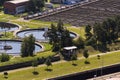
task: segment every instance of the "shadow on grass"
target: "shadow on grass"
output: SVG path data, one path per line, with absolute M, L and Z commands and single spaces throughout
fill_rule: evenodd
M 86 64 L 90 64 L 90 62 L 88 61 L 83 62 Z
M 50 72 L 54 70 L 52 69 L 47 69 L 49 68 L 46 69 L 44 70 Z
M 35 74 L 33 75 L 38 75 L 39 73 L 40 72 L 35 71 L 31 73 Z
M 71 64 L 74 66 L 77 66 L 77 64 L 75 63 Z
M 5 76 L 4 78 L 7 79 L 9 78 Z

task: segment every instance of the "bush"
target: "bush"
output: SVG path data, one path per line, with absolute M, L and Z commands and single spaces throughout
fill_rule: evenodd
M 84 44 L 85 46 L 84 41 L 80 36 L 78 39 L 73 41 L 74 45 L 78 47 L 76 48 L 83 49 L 84 49 Z
M 10 60 L 10 56 L 8 54 L 2 53 L 0 56 L 0 60 L 1 62 L 5 62 Z

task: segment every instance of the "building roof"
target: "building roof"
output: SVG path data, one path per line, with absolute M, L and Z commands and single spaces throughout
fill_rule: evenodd
M 77 47 L 75 46 L 71 46 L 69 47 L 64 47 L 65 50 L 70 50 L 77 49 Z
M 14 4 L 17 4 L 29 1 L 30 0 L 12 0 L 10 1 L 6 1 Z

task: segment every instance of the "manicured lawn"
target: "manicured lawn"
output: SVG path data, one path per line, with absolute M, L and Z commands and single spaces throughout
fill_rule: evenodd
M 22 26 L 23 29 L 30 28 L 42 28 L 46 27 L 50 28 L 51 24 L 52 23 L 56 25 L 56 23 L 54 22 L 45 22 L 38 20 L 24 21 L 13 20 L 10 22 L 16 23 Z M 69 24 L 65 24 L 65 26 L 71 26 Z
M 40 23 L 36 22 L 37 23 L 33 22 L 21 21 L 15 21 L 15 20 L 11 22 L 16 23 L 22 26 L 22 29 L 31 28 L 42 28 L 48 26 L 49 28 L 50 24 L 46 24 L 44 21 L 44 23 Z
M 53 64 L 52 68 L 51 66 L 52 71 L 51 72 L 47 71 L 45 71 L 46 66 L 38 67 L 37 66 L 37 70 L 39 74 L 37 75 L 33 75 L 33 68 L 28 69 L 14 72 L 9 73 L 8 80 L 42 80 L 46 78 L 54 77 L 63 75 L 67 74 L 76 73 L 74 72 L 79 72 L 92 69 L 94 68 L 101 67 L 101 62 L 103 60 L 100 60 L 103 59 L 104 62 L 103 63 L 104 67 L 106 65 L 114 64 L 115 63 L 119 63 L 120 61 L 120 54 L 119 54 L 120 52 L 116 52 L 114 53 L 101 56 L 101 58 L 99 61 L 97 58 L 98 57 L 92 57 L 88 59 L 90 63 L 91 64 L 84 64 L 85 59 L 77 60 L 76 62 L 77 66 L 75 66 L 71 65 L 71 62 L 65 62 L 57 64 Z M 4 80 L 3 76 L 4 75 L 0 74 L 0 80 Z
M 47 78 L 63 75 L 72 73 L 77 72 L 78 72 L 91 69 L 99 67 L 101 67 L 101 60 L 98 60 L 97 57 L 92 57 L 94 58 L 89 58 L 90 64 L 84 64 L 85 59 L 78 60 L 76 61 L 77 65 L 78 66 L 75 66 L 71 65 L 71 62 L 67 62 L 56 64 L 55 64 L 51 67 L 52 71 L 51 72 L 45 71 L 46 66 L 41 67 L 37 68 L 37 71 L 40 73 L 37 75 L 33 75 L 33 68 L 31 69 L 25 70 L 9 73 L 9 77 L 8 80 L 41 80 Z M 50 27 L 51 23 L 57 24 L 54 22 L 44 22 L 39 20 L 23 21 L 18 20 L 19 16 L 15 16 L 11 15 L 3 14 L 3 12 L 0 12 L 0 21 L 7 22 L 9 21 L 13 23 L 16 23 L 22 26 L 22 29 L 31 28 L 37 28 Z M 111 54 L 102 56 L 104 61 L 104 65 L 114 64 L 115 63 L 119 63 L 120 61 L 120 52 L 118 52 Z M 45 52 L 41 52 L 37 53 L 35 57 L 37 58 L 40 57 L 38 58 L 45 57 L 55 55 L 55 53 L 50 51 L 52 46 L 50 44 L 46 43 L 41 43 L 44 47 Z M 21 58 L 22 57 L 16 57 L 7 62 L 1 63 L 0 62 L 0 66 L 13 64 L 18 63 L 29 61 L 33 60 L 34 57 Z M 85 39 L 85 36 L 84 27 L 69 27 L 72 26 L 68 24 L 64 24 L 65 27 L 67 27 L 67 29 L 71 31 L 76 33 L 84 39 Z M 99 52 L 94 50 L 94 49 L 90 47 L 85 47 L 89 50 L 89 54 L 91 55 L 99 53 Z M 12 32 L 7 32 L 7 39 L 11 39 L 16 38 L 14 37 Z M 4 80 L 3 75 L 0 75 L 0 80 Z M 82 55 L 81 53 L 83 52 L 81 51 L 79 55 L 80 59 Z M 2 39 L 6 39 L 6 37 L 2 37 L 4 38 L 0 38 Z M 57 6 L 59 5 L 54 5 Z
M 2 36 L 1 39 L 12 39 L 16 37 L 13 36 L 13 32 L 6 32 L 6 36 Z M 5 34 L 4 31 L 3 34 Z
M 11 20 L 17 19 L 19 17 L 16 16 L 5 14 L 2 12 L 0 12 L 0 21 L 3 22 L 7 22 Z
M 52 45 L 51 45 L 48 43 L 39 43 L 42 44 L 44 46 L 44 50 L 47 51 L 47 50 L 51 50 Z
M 84 27 L 67 27 L 67 29 L 78 34 L 78 35 L 84 39 L 85 39 L 85 34 Z
M 19 57 L 15 57 L 12 59 L 10 59 L 10 61 L 0 63 L 0 66 L 8 65 L 13 64 L 20 63 L 28 61 L 32 61 L 34 58 L 34 57 L 24 57 L 26 58 Z M 49 56 L 55 55 L 55 53 L 50 51 L 44 51 L 46 52 L 37 53 L 35 57 L 35 58 L 38 58 L 44 57 L 45 58 Z

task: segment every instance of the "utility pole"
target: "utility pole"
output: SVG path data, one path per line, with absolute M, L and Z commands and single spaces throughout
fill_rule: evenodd
M 103 68 L 104 64 L 103 60 L 104 62 L 103 57 L 102 55 L 101 60 L 101 78 L 103 74 Z

